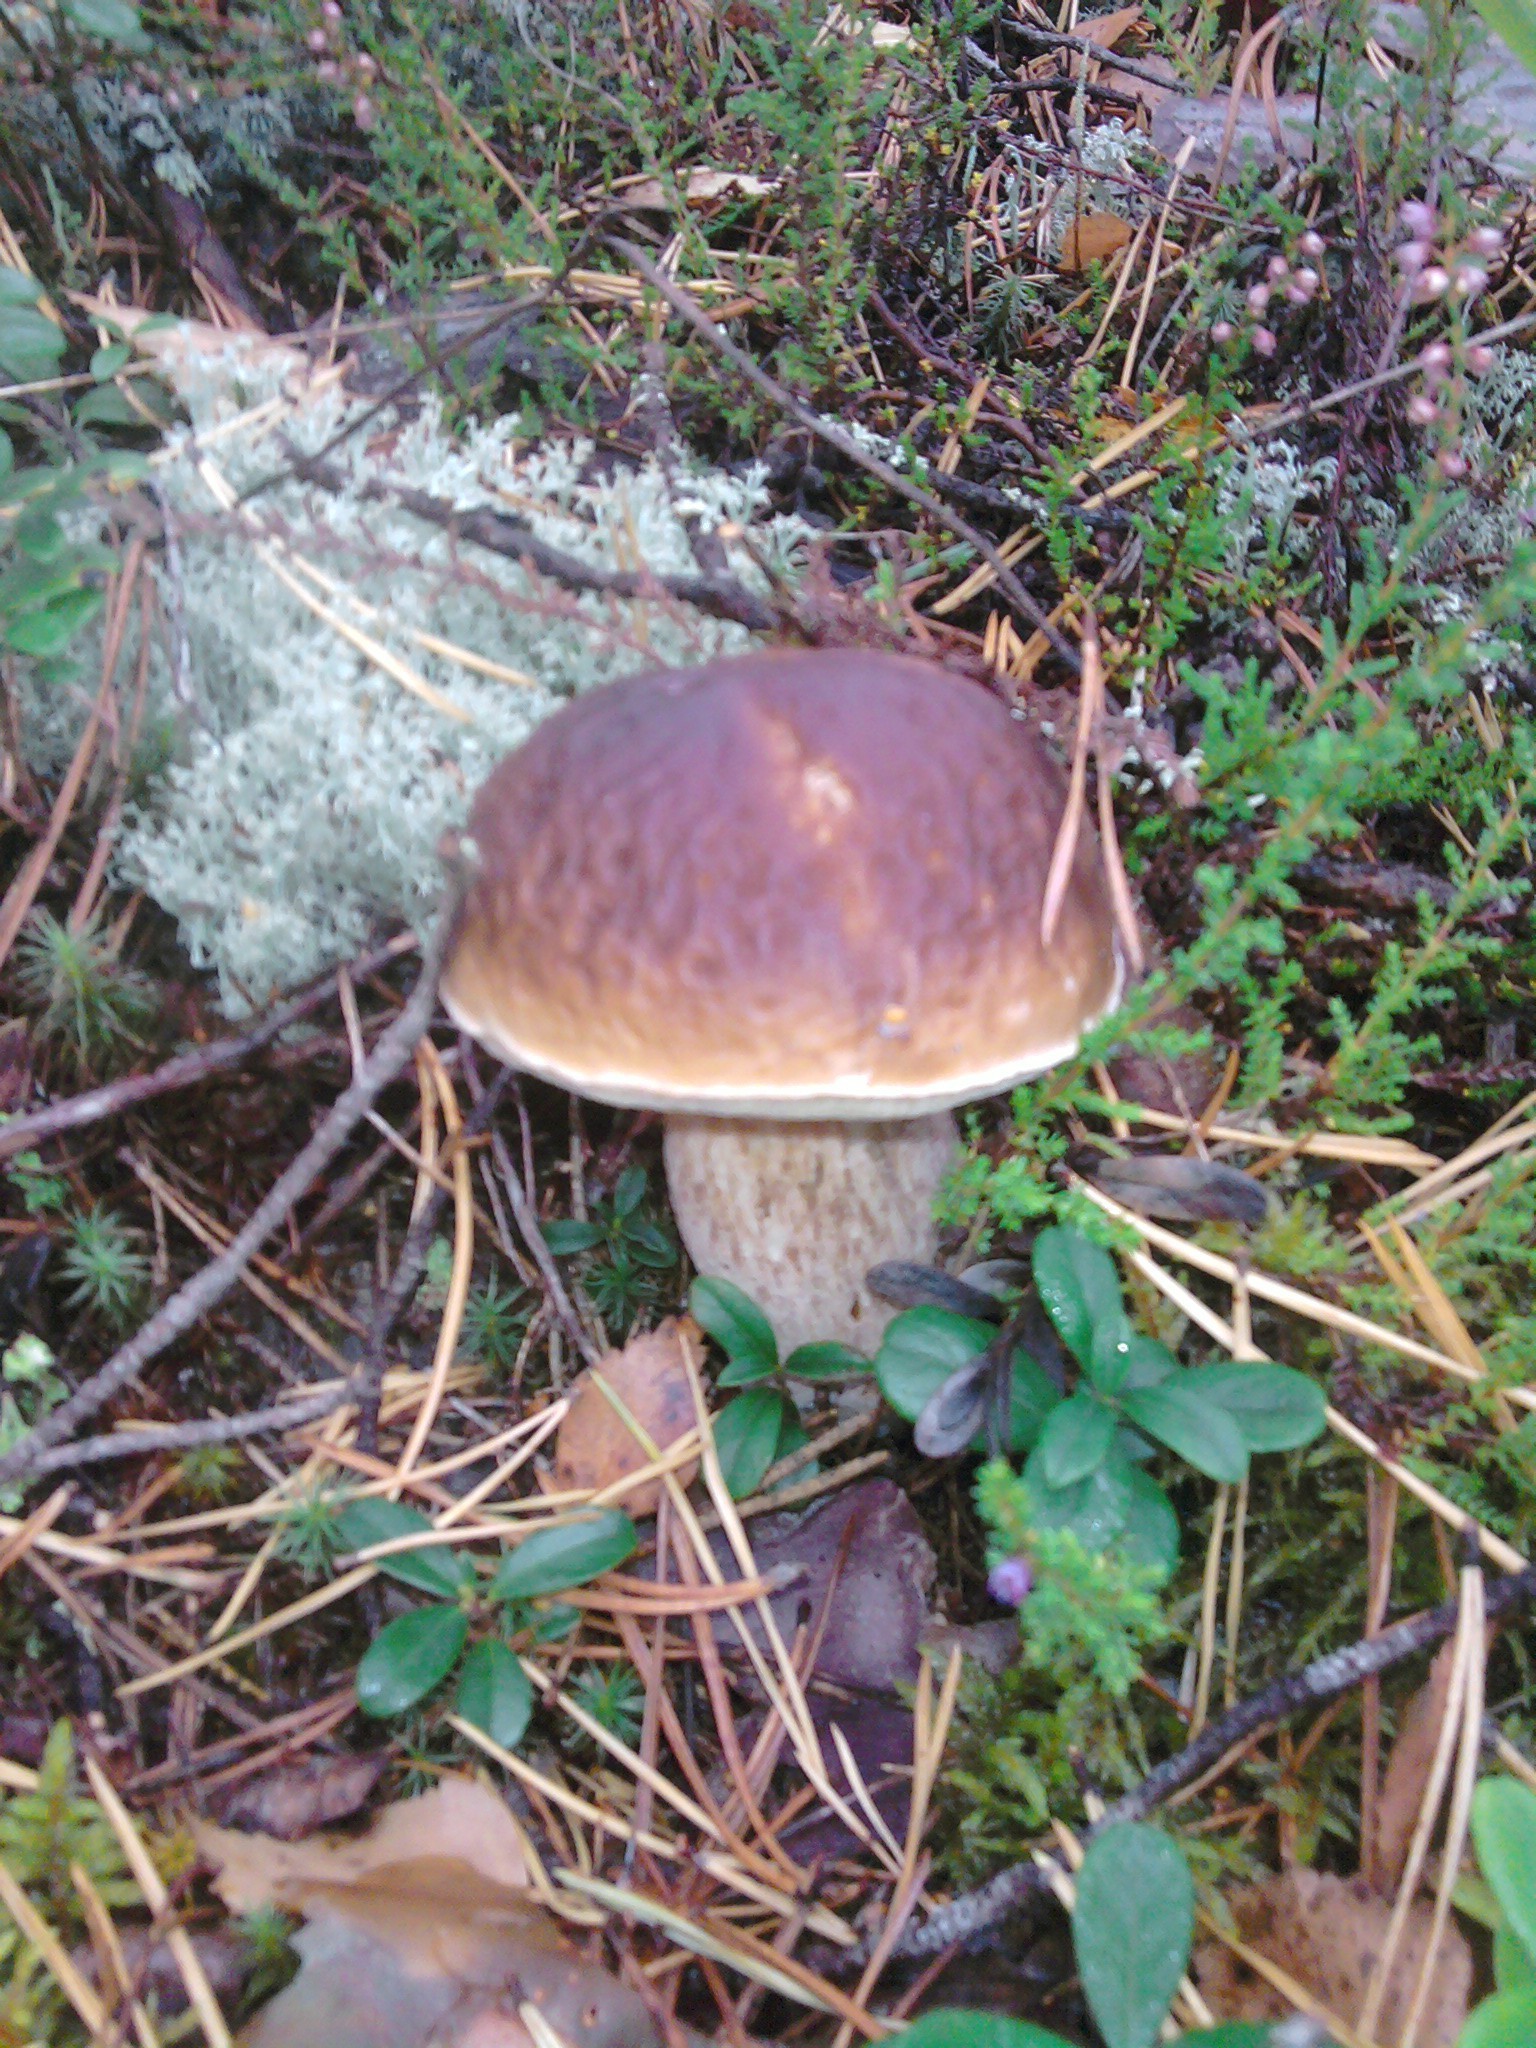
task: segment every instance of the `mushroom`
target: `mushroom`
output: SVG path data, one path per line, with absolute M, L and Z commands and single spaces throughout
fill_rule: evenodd
M 986 689 L 922 659 L 846 648 L 764 652 L 625 679 L 563 706 L 495 769 L 473 807 L 466 855 L 473 872 L 442 989 L 451 1017 L 505 1061 L 600 1102 L 663 1111 L 668 1188 L 681 1237 L 699 1271 L 734 1281 L 763 1306 L 785 1351 L 814 1338 L 870 1347 L 891 1313 L 870 1294 L 865 1274 L 879 1260 L 935 1255 L 934 1203 L 957 1154 L 953 1106 L 999 1092 L 1061 1060 L 1117 999 L 1122 977 L 1111 904 L 1092 833 L 1081 833 L 1050 945 L 1041 938 L 1042 893 L 1065 806 L 1064 779 L 1041 741 Z

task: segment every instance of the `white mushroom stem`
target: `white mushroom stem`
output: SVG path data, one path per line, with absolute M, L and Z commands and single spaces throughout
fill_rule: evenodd
M 955 1163 L 958 1141 L 954 1120 L 948 1112 L 893 1122 L 791 1122 L 696 1115 L 670 1115 L 665 1130 L 665 1159 L 670 1198 L 681 1237 L 699 1273 L 732 1281 L 762 1306 L 778 1338 L 782 1358 L 803 1342 L 834 1340 L 871 1353 L 894 1310 L 871 1294 L 865 1277 L 870 1267 L 889 1259 L 933 1260 L 938 1242 L 933 1210 L 944 1179 Z

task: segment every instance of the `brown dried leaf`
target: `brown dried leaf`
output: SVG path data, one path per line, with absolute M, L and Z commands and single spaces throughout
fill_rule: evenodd
M 1092 1153 L 1075 1161 L 1083 1175 L 1119 1202 L 1143 1214 L 1179 1222 L 1232 1221 L 1249 1228 L 1261 1227 L 1271 1213 L 1271 1199 L 1261 1183 L 1239 1169 L 1213 1161 L 1162 1154 L 1136 1154 L 1122 1158 Z
M 1142 20 L 1142 9 L 1140 5 L 1131 5 L 1078 22 L 1074 31 L 1083 39 L 1092 41 L 1110 50 L 1127 32 Z
M 215 1886 L 231 1912 L 242 1914 L 273 1903 L 288 1903 L 304 1885 L 314 1883 L 354 1884 L 371 1872 L 390 1865 L 421 1858 L 457 1858 L 496 1884 L 518 1891 L 528 1881 L 519 1833 L 503 1801 L 487 1787 L 471 1779 L 449 1776 L 425 1795 L 388 1807 L 368 1835 L 356 1838 L 321 1838 L 289 1844 L 264 1835 L 242 1833 L 205 1822 L 194 1823 L 193 1834 L 202 1857 L 215 1868 Z
M 272 1836 L 286 1842 L 296 1841 L 357 1812 L 372 1794 L 387 1763 L 384 1753 L 366 1756 L 334 1755 L 312 1757 L 262 1773 L 218 1797 L 210 1809 L 218 1821 L 226 1826 Z
M 1130 241 L 1133 231 L 1129 223 L 1119 216 L 1106 212 L 1094 212 L 1078 216 L 1067 226 L 1057 267 L 1066 272 L 1082 271 L 1094 262 L 1104 260 Z
M 1382 1950 L 1392 1907 L 1365 1882 L 1295 1867 L 1227 1897 L 1239 1939 L 1280 1968 L 1336 2018 L 1351 2026 L 1358 2021 L 1371 1973 Z M 1200 1991 L 1224 2020 L 1261 2022 L 1287 2017 L 1293 2009 L 1285 1997 L 1220 1943 L 1213 1940 L 1198 1947 L 1193 1964 Z M 1447 1927 L 1417 2038 L 1418 2048 L 1453 2048 L 1467 2015 L 1472 1966 L 1470 1950 L 1456 1927 Z M 1374 2038 L 1384 2043 L 1398 2040 L 1408 2013 L 1418 1967 L 1429 1936 L 1432 1905 L 1420 1899 L 1411 1906 Z
M 1394 1893 L 1404 1869 L 1442 1727 L 1455 1644 L 1447 1641 L 1435 1657 L 1428 1678 L 1404 1707 L 1383 1777 L 1377 1805 L 1375 1855 L 1380 1890 Z
M 522 2047 L 520 2007 L 530 2001 L 569 2048 L 661 2048 L 649 2011 L 640 1997 L 599 1966 L 583 1959 L 542 1909 L 456 1858 L 428 1857 L 384 1865 L 352 1883 L 320 1881 L 299 1884 L 294 1897 L 311 1921 L 295 1940 L 304 1964 L 298 1977 L 263 2008 L 240 2038 L 246 2048 L 413 2048 Z
M 561 1491 L 600 1491 L 652 1461 L 596 1380 L 599 1375 L 662 1451 L 693 1429 L 696 1419 L 687 1366 L 689 1358 L 697 1371 L 703 1361 L 698 1327 L 689 1319 L 668 1318 L 653 1331 L 634 1339 L 620 1352 L 609 1354 L 574 1383 L 571 1407 L 557 1434 L 554 1465 L 556 1483 Z M 654 1513 L 663 1485 L 653 1479 L 623 1497 L 622 1506 L 633 1515 Z M 696 1460 L 679 1470 L 678 1479 L 686 1487 L 699 1470 Z

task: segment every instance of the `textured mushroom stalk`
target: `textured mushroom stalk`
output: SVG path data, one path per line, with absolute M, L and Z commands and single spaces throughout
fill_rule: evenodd
M 783 1358 L 801 1343 L 834 1340 L 871 1352 L 894 1311 L 871 1294 L 865 1277 L 871 1266 L 891 1258 L 931 1260 L 936 1252 L 935 1202 L 958 1151 L 954 1119 L 946 1113 L 893 1122 L 781 1122 L 751 1118 L 673 1115 L 666 1122 L 665 1159 L 672 1208 L 683 1242 L 699 1272 L 734 1282 L 762 1307 L 774 1329 Z

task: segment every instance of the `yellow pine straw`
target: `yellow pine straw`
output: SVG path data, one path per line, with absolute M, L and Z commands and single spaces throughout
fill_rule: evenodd
M 931 1866 L 931 1858 L 925 1854 L 911 1872 L 905 1873 L 894 1890 L 882 1929 L 853 1994 L 859 2006 L 866 2007 L 883 1972 L 885 1964 L 921 1893 Z M 833 2048 L 851 2048 L 854 2027 L 851 2020 L 845 2017 L 834 2040 Z
M 442 715 L 464 724 L 473 724 L 471 716 L 423 678 L 388 647 L 371 637 L 314 596 L 285 563 L 285 550 L 269 538 L 258 538 L 263 529 L 248 514 L 245 522 L 252 535 L 253 551 L 280 583 L 314 615 L 399 684 Z M 198 462 L 198 471 L 221 510 L 232 513 L 239 502 L 229 483 L 206 456 Z
M 1204 1726 L 1208 1714 L 1215 1663 L 1216 1619 L 1221 1580 L 1221 1561 L 1231 1490 L 1228 1484 L 1218 1484 L 1202 1584 L 1201 1616 L 1196 1689 L 1186 1738 L 1191 1742 Z
M 1198 1128 L 1211 1143 L 1228 1143 L 1251 1149 L 1393 1167 L 1420 1172 L 1439 1169 L 1442 1163 L 1437 1157 L 1401 1139 L 1314 1131 L 1298 1135 L 1250 1129 L 1236 1124 L 1215 1122 L 1208 1126 L 1194 1124 L 1189 1117 L 1132 1104 L 1136 1123 L 1191 1137 Z
M 830 1726 L 830 1735 L 851 1790 L 874 1831 L 887 1846 L 899 1872 L 903 1861 L 902 1850 L 880 1812 L 841 1726 L 834 1722 Z
M 1131 390 L 1135 366 L 1155 290 L 1158 284 L 1162 253 L 1168 224 L 1187 163 L 1196 146 L 1196 136 L 1186 137 L 1174 161 L 1148 259 L 1143 289 L 1135 325 L 1119 375 L 1119 385 L 1122 391 Z
M 522 1784 L 534 1789 L 551 1804 L 624 1842 L 637 1845 L 657 1857 L 670 1862 L 687 1862 L 691 1852 L 650 1830 L 639 1829 L 619 1815 L 596 1805 L 557 1781 L 541 1773 L 525 1759 L 508 1750 L 478 1726 L 455 1713 L 445 1716 L 446 1724 L 473 1744 Z
M 1484 1682 L 1483 1636 L 1485 1613 L 1481 1570 L 1465 1566 L 1459 1574 L 1459 1611 L 1444 1714 L 1407 1859 L 1382 1947 L 1368 1986 L 1359 2022 L 1361 2032 L 1374 2035 L 1411 1904 L 1415 1900 L 1454 1757 L 1458 1762 L 1432 1924 L 1399 2048 L 1412 2047 L 1460 1864 L 1480 1748 Z
M 132 1995 L 133 1977 L 129 1970 L 115 1923 L 89 1873 L 77 1862 L 70 1862 L 70 1876 L 81 1903 L 86 1924 L 97 1953 L 104 1981 L 111 1984 L 114 2005 L 120 2008 L 126 2000 L 139 2048 L 162 2048 L 161 2040 L 141 2002 Z M 121 2027 L 114 2024 L 101 2040 L 114 2044 L 120 2039 Z
M 1491 1182 L 1490 1163 L 1536 1141 L 1536 1118 L 1510 1127 L 1498 1125 L 1453 1158 L 1377 1206 L 1377 1213 L 1389 1212 L 1405 1223 L 1418 1220 L 1432 1209 L 1451 1201 L 1462 1199 Z M 1530 1108 L 1530 1098 L 1517 1107 Z
M 1503 1539 L 1487 1530 L 1430 1484 L 1390 1458 L 1375 1442 L 1332 1405 L 1325 1408 L 1325 1417 L 1333 1431 L 1365 1455 L 1457 1532 L 1474 1531 L 1485 1554 L 1511 1574 L 1528 1569 L 1527 1560 Z M 1243 1356 L 1235 1329 L 1147 1256 L 1133 1252 L 1130 1263 L 1196 1324 L 1237 1358 Z M 1265 1363 L 1266 1355 L 1250 1350 L 1246 1355 Z M 1141 1219 L 1128 1218 L 1139 1226 Z
M 430 1038 L 422 1038 L 418 1054 L 430 1072 L 439 1097 L 452 1158 L 455 1216 L 453 1259 L 439 1333 L 425 1393 L 389 1491 L 389 1498 L 397 1498 L 422 1450 L 438 1414 L 457 1349 L 473 1269 L 474 1247 L 474 1215 L 470 1157 L 467 1148 L 458 1141 L 463 1126 L 455 1089 Z
M 882 1863 L 889 1857 L 878 1837 L 872 1837 L 857 1812 L 835 1791 L 825 1770 L 814 1723 L 799 1679 L 767 1600 L 760 1597 L 753 1603 L 778 1667 L 778 1678 L 771 1672 L 755 1636 L 736 1605 L 726 1608 L 768 1699 L 769 1711 L 783 1723 L 802 1772 L 824 1803 Z M 703 1452 L 701 1464 L 706 1486 L 736 1558 L 742 1578 L 758 1576 L 749 1543 L 724 1480 L 717 1453 L 705 1395 L 695 1364 L 684 1348 L 682 1361 L 692 1389 Z M 702 1569 L 717 1587 L 726 1584 L 724 1573 L 698 1523 L 694 1508 L 673 1474 L 665 1480 L 680 1526 L 687 1530 Z
M 559 1881 L 615 1913 L 660 1928 L 679 1946 L 715 1961 L 795 2003 L 847 2018 L 867 2039 L 881 2040 L 890 2029 L 855 2003 L 854 1999 L 789 1956 L 782 1955 L 741 1928 L 729 1928 L 731 1940 L 711 1915 L 709 1925 L 686 1917 L 654 1898 L 599 1879 L 564 1870 L 556 1873 Z
M 1245 1539 L 1250 1479 L 1247 1473 L 1236 1490 L 1225 1615 L 1225 1633 L 1224 1703 L 1229 1709 L 1236 1704 L 1238 1654 L 1241 1631 L 1245 1570 Z
M 62 1512 L 72 1495 L 72 1484 L 66 1483 L 60 1486 L 0 1541 L 0 1580 L 23 1557 L 40 1535 L 49 1530 Z
M 1245 1282 L 1252 1295 L 1311 1321 L 1466 1380 L 1478 1378 L 1462 1361 L 1266 1274 L 1248 1270 Z M 1128 1225 L 1148 1243 L 1207 1274 L 1235 1287 L 1240 1269 L 1232 1261 L 1166 1229 L 1114 1199 L 1092 1184 L 1073 1174 L 1071 1184 L 1109 1214 Z M 1529 1409 L 1536 1409 L 1536 1393 L 1527 1387 L 1505 1389 L 1508 1398 Z
M 44 1530 L 36 1533 L 24 1547 L 108 1572 L 154 1581 L 185 1591 L 211 1591 L 223 1583 L 224 1573 L 157 1565 L 101 1544 Z M 0 1514 L 0 1538 L 13 1538 L 25 1526 L 20 1519 Z
M 96 1757 L 86 1752 L 84 1762 L 91 1789 L 119 1843 L 131 1871 L 152 1913 L 159 1919 L 169 1914 L 169 1896 L 128 1812 Z M 184 1926 L 173 1920 L 166 1928 L 164 1941 L 177 1965 L 191 2005 L 197 2015 L 210 2048 L 232 2048 L 232 2039 L 201 1961 Z
M 80 2019 L 95 2040 L 105 2036 L 110 2017 L 95 1990 L 84 1977 L 50 1926 L 42 1919 L 4 1861 L 0 1859 L 0 1903 L 11 1916 L 26 1942 L 41 1956 Z
M 377 1575 L 375 1566 L 361 1566 L 255 1623 L 160 1670 L 144 1674 L 117 1687 L 115 1696 L 123 1700 L 153 1691 L 231 1655 L 340 1600 Z

